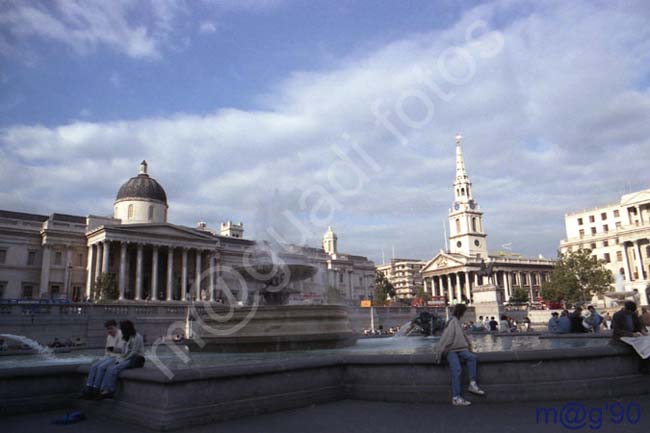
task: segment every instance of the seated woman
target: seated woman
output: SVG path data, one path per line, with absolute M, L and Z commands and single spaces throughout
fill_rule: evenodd
M 112 398 L 114 394 L 119 373 L 126 369 L 139 368 L 143 366 L 145 361 L 144 354 L 144 345 L 142 336 L 136 332 L 134 325 L 130 320 L 120 322 L 120 327 L 124 342 L 123 352 L 114 363 L 108 366 L 100 387 L 100 393 L 97 399 Z
M 458 304 L 454 307 L 453 314 L 436 345 L 434 352 L 434 362 L 439 363 L 442 355 L 445 354 L 450 368 L 452 387 L 452 404 L 456 406 L 466 406 L 472 403 L 462 398 L 460 381 L 461 377 L 461 368 L 460 361 L 465 360 L 468 366 L 470 382 L 468 391 L 478 395 L 485 395 L 484 391 L 480 389 L 476 382 L 477 370 L 477 358 L 471 351 L 471 343 L 463 331 L 461 319 L 468 307 L 464 304 Z
M 111 365 L 115 363 L 115 361 L 122 352 L 124 344 L 121 331 L 118 329 L 116 320 L 107 320 L 104 324 L 107 333 L 104 356 L 93 363 L 89 372 L 84 389 L 82 390 L 81 397 L 88 399 L 94 398 L 98 392 L 107 369 Z

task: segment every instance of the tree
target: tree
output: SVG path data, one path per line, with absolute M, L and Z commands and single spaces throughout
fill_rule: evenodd
M 375 285 L 374 294 L 374 303 L 381 304 L 385 303 L 388 297 L 395 297 L 395 290 L 392 284 L 385 276 L 382 272 L 376 271 Z
M 430 299 L 430 295 L 429 293 L 425 291 L 423 286 L 418 286 L 418 287 L 415 294 L 416 298 L 422 300 L 425 305 L 427 304 Z
M 113 274 L 107 273 L 102 273 L 96 278 L 94 290 L 97 301 L 104 301 L 117 300 L 119 296 L 119 292 L 115 282 Z
M 612 273 L 604 267 L 604 261 L 596 259 L 591 253 L 591 249 L 581 249 L 565 254 L 559 253 L 550 281 L 546 282 L 542 288 L 542 297 L 546 300 L 558 302 L 562 301 L 572 303 L 588 301 L 593 295 L 600 295 L 604 292 L 611 289 L 611 285 L 614 281 Z
M 512 294 L 510 298 L 510 303 L 517 304 L 524 304 L 528 302 L 529 300 L 529 292 L 525 288 L 519 287 L 514 287 Z

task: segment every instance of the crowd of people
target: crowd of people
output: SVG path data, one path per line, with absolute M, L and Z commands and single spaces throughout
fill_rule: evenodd
M 521 332 L 528 332 L 532 331 L 531 321 L 529 317 L 526 317 L 519 322 L 510 316 L 502 315 L 498 320 L 493 316 L 479 316 L 476 322 L 472 321 L 466 322 L 463 323 L 463 330 L 471 332 L 500 332 L 504 333 Z

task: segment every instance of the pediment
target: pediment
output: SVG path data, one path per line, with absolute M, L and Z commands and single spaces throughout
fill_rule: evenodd
M 624 206 L 633 204 L 637 203 L 646 202 L 650 201 L 650 188 L 645 190 L 636 192 L 624 195 L 621 200 L 621 205 Z
M 444 269 L 452 268 L 466 265 L 466 260 L 459 256 L 452 255 L 442 252 L 440 252 L 423 267 L 422 272 L 429 271 L 434 271 Z
M 211 233 L 205 233 L 186 227 L 169 224 L 132 224 L 130 225 L 125 225 L 107 226 L 103 229 L 109 234 L 125 235 L 136 238 L 149 238 L 192 241 L 198 241 L 215 243 L 219 241 Z

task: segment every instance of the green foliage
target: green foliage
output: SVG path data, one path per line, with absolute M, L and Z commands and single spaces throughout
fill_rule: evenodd
M 524 304 L 528 302 L 529 300 L 529 292 L 526 288 L 520 287 L 514 287 L 509 302 L 515 304 Z
M 431 297 L 429 293 L 425 291 L 423 286 L 419 286 L 421 287 L 418 287 L 415 294 L 416 298 L 421 299 L 425 304 L 429 301 Z
M 119 293 L 113 274 L 107 273 L 102 273 L 96 278 L 94 290 L 96 301 L 108 301 L 117 300 L 119 296 Z
M 374 303 L 378 305 L 386 302 L 389 297 L 395 297 L 395 291 L 394 287 L 382 272 L 376 271 L 375 281 L 374 298 Z
M 576 251 L 559 255 L 550 280 L 542 286 L 542 296 L 545 300 L 558 302 L 562 301 L 571 303 L 588 301 L 595 294 L 599 295 L 611 289 L 611 285 L 614 281 L 612 273 L 604 267 L 604 260 L 594 260 L 589 249 L 580 249 Z

